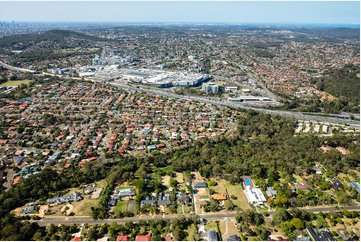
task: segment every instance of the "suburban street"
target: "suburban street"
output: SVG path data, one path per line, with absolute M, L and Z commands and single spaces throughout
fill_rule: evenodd
M 67 217 L 63 216 L 51 217 L 40 220 L 38 222 L 40 226 L 46 226 L 50 224 L 82 224 L 86 223 L 91 224 L 102 224 L 116 222 L 116 223 L 135 222 L 151 220 L 160 219 L 168 219 L 173 220 L 179 218 L 179 215 L 175 214 L 171 214 L 173 215 L 169 215 L 161 216 L 163 215 L 149 216 L 133 217 L 117 219 L 113 219 L 95 220 L 91 218 L 77 217 Z M 344 209 L 350 211 L 357 211 L 360 209 L 359 205 L 354 205 L 350 206 L 346 206 L 343 208 L 336 209 L 332 206 L 324 207 L 309 207 L 299 208 L 300 210 L 317 213 L 320 212 L 326 212 L 341 211 Z M 221 213 L 213 214 L 215 213 L 203 214 L 199 214 L 200 219 L 214 219 L 233 218 L 238 212 L 229 212 L 227 213 Z M 275 212 L 271 211 L 267 213 L 271 215 Z

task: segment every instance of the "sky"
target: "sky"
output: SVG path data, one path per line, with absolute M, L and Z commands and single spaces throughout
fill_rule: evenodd
M 268 1 L 264 2 L 250 1 L 222 1 L 218 2 L 214 1 L 209 2 L 205 1 L 196 2 L 192 1 L 162 1 L 158 2 L 148 1 L 122 1 L 118 2 L 112 1 L 108 2 L 92 1 L 66 1 L 62 2 L 54 1 L 0 1 L 0 21 L 37 22 L 164 22 L 171 23 L 169 22 L 228 23 L 262 23 L 307 24 L 360 24 L 360 1 L 354 1 L 350 2 L 342 1 L 334 1 L 330 2 L 324 1 L 317 2 L 313 1 L 304 1 L 300 2 L 294 1 Z

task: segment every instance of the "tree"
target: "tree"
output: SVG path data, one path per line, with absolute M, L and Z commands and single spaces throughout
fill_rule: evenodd
M 170 178 L 170 179 L 169 183 L 172 188 L 176 188 L 178 184 L 178 183 L 174 178 Z
M 174 240 L 177 241 L 181 241 L 185 239 L 187 235 L 187 233 L 178 227 L 175 227 L 172 234 L 173 234 Z
M 226 210 L 233 211 L 235 207 L 235 206 L 231 200 L 226 200 L 224 204 Z
M 210 187 L 218 185 L 217 184 L 217 182 L 215 180 L 211 179 L 208 181 L 208 186 Z
M 302 229 L 304 228 L 304 224 L 303 221 L 299 218 L 294 218 L 290 221 L 293 226 L 297 229 Z

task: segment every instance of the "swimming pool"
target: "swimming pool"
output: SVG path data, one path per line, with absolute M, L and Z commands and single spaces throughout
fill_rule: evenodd
M 251 182 L 250 178 L 245 177 L 244 179 L 243 177 L 244 183 L 245 181 L 246 186 L 252 186 L 252 182 Z

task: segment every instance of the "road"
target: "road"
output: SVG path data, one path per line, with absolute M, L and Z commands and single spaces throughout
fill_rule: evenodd
M 173 220 L 179 218 L 180 216 L 176 214 L 166 215 L 165 216 L 161 215 L 141 217 L 134 217 L 118 219 L 112 219 L 96 220 L 88 218 L 80 217 L 63 217 L 63 219 L 49 219 L 39 220 L 38 222 L 40 226 L 45 226 L 51 224 L 63 224 L 67 225 L 74 224 L 82 224 L 86 223 L 91 224 L 102 224 L 116 222 L 116 223 L 135 222 L 151 220 L 162 219 L 166 219 Z M 317 213 L 318 212 L 326 212 L 341 211 L 344 209 L 350 211 L 354 210 L 359 211 L 360 209 L 359 205 L 351 205 L 353 206 L 348 206 L 339 209 L 335 209 L 335 207 L 321 207 L 299 208 L 300 210 Z M 199 214 L 200 219 L 215 219 L 234 218 L 237 212 L 228 212 L 230 213 L 208 214 Z M 269 214 L 272 214 L 276 211 L 270 211 Z
M 0 66 L 1 66 L 7 69 L 17 71 L 23 72 L 27 72 L 34 73 L 35 71 L 33 70 L 21 68 L 15 67 L 7 64 L 1 61 L 0 62 Z
M 114 82 L 110 82 L 111 85 L 130 90 L 139 91 L 157 95 L 165 96 L 178 99 L 190 100 L 213 104 L 219 106 L 227 106 L 233 108 L 238 108 L 249 109 L 270 114 L 283 116 L 297 119 L 306 120 L 313 122 L 338 123 L 351 125 L 356 126 L 360 126 L 360 121 L 338 118 L 334 117 L 330 117 L 316 116 L 306 115 L 300 112 L 296 112 L 276 110 L 272 110 L 261 108 L 250 107 L 245 105 L 242 103 L 238 103 L 227 101 L 213 100 L 205 98 L 194 96 L 184 95 L 184 96 L 171 93 L 164 91 L 151 89 L 147 89 L 140 87 L 137 88 L 129 86 L 124 83 Z M 27 69 L 11 66 L 1 61 L 0 60 L 0 65 L 8 69 L 15 70 L 23 72 L 35 72 L 35 71 Z M 96 82 L 101 82 L 105 83 L 105 81 L 93 80 L 87 79 L 85 80 Z M 75 80 L 79 80 L 82 78 L 66 77 Z M 52 75 L 53 74 L 47 73 L 42 74 Z

